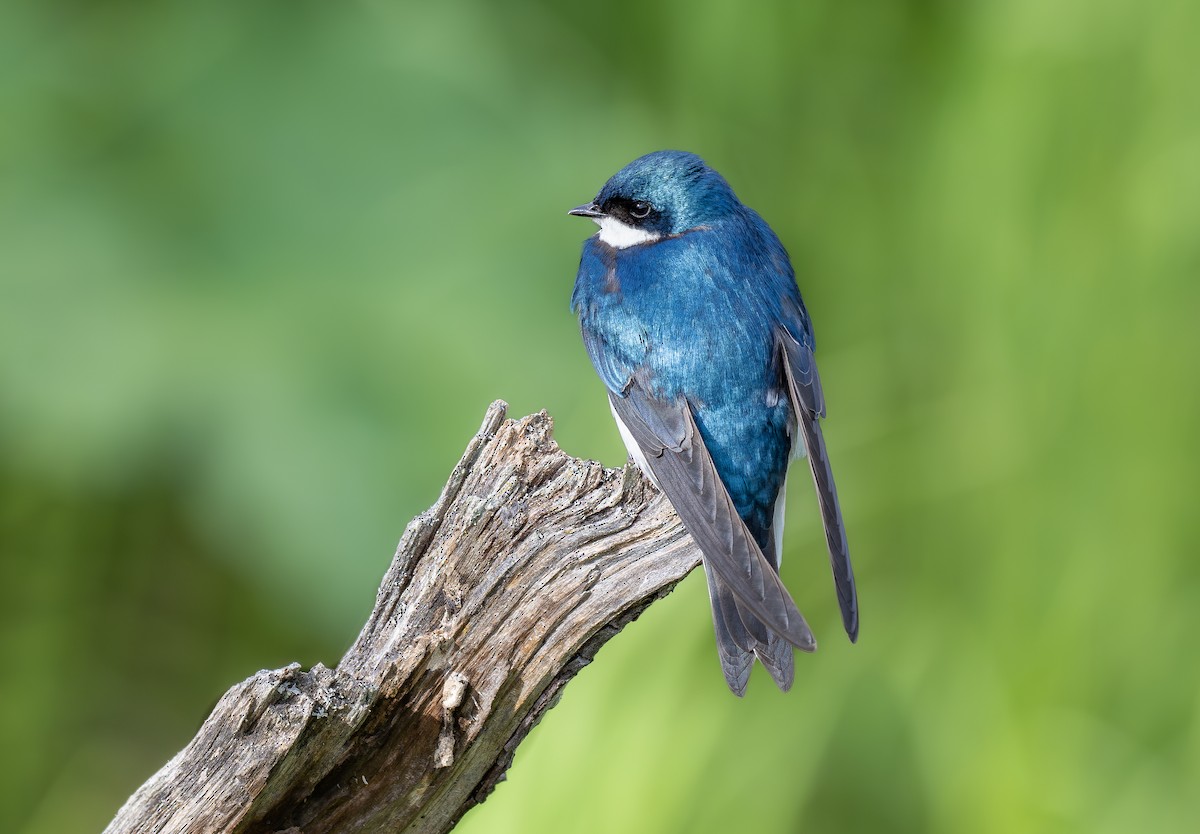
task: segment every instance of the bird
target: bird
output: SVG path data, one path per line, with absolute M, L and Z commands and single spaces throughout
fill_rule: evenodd
M 784 245 L 760 215 L 740 201 L 724 177 L 691 152 L 665 150 L 642 155 L 611 176 L 591 202 L 572 208 L 567 214 L 593 220 L 600 229 L 584 241 L 570 308 L 578 316 L 585 349 L 607 392 L 609 404 L 630 457 L 671 504 L 700 551 L 707 581 L 719 661 L 728 687 L 738 697 L 744 696 L 756 657 L 780 689 L 788 692 L 794 681 L 794 650 L 815 651 L 815 637 L 779 576 L 788 467 L 793 456 L 806 456 L 814 483 L 843 625 L 851 642 L 857 641 L 859 621 L 857 596 L 844 524 L 821 427 L 827 409 L 815 361 L 813 328 Z

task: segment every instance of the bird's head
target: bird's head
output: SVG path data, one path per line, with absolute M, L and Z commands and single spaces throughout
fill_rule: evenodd
M 739 204 L 732 190 L 721 175 L 709 167 L 697 155 L 679 151 L 658 151 L 641 157 L 628 164 L 609 179 L 592 203 L 572 209 L 569 214 L 591 218 L 601 227 L 600 240 L 618 248 L 652 242 L 667 236 L 676 235 L 718 220 L 733 212 Z

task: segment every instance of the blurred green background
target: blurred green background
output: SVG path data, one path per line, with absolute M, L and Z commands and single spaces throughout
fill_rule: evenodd
M 758 670 L 744 702 L 727 694 L 716 661 L 703 581 L 697 573 L 604 649 L 520 750 L 506 784 L 462 822 L 461 831 L 1156 832 L 1191 830 L 1200 815 L 1199 563 L 1200 291 L 1200 6 L 1189 0 L 700 3 L 396 2 L 145 3 L 14 0 L 0 12 L 0 831 L 34 834 L 99 831 L 129 793 L 187 741 L 224 689 L 261 668 L 336 661 L 358 631 L 404 524 L 432 502 L 492 398 L 508 399 L 514 417 L 547 407 L 566 451 L 619 466 L 625 455 L 567 307 L 585 223 L 564 215 L 632 157 L 667 146 L 700 152 L 770 221 L 792 253 L 815 324 L 830 415 L 826 427 L 860 581 L 864 628 L 856 648 L 842 640 L 812 490 L 791 490 L 785 577 L 823 642 L 786 697 Z

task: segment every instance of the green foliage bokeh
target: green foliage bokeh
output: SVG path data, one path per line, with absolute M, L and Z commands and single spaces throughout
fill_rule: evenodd
M 716 663 L 702 578 L 694 576 L 606 647 L 519 751 L 508 781 L 461 825 L 462 832 L 631 831 L 1163 832 L 1189 830 L 1200 814 L 1200 675 L 1197 671 L 1200 414 L 1200 109 L 1195 92 L 1200 6 L 1183 0 L 697 3 L 403 2 L 142 3 L 15 0 L 0 11 L 0 762 L 0 830 L 36 834 L 99 830 L 133 789 L 187 741 L 220 693 L 259 668 L 336 661 L 362 624 L 403 525 L 432 502 L 491 399 L 506 398 L 515 416 L 547 407 L 566 451 L 618 466 L 625 456 L 566 306 L 586 222 L 564 216 L 633 156 L 667 146 L 700 152 L 770 221 L 792 253 L 816 327 L 829 413 L 826 429 L 860 582 L 864 623 L 858 647 L 842 640 L 811 488 L 791 489 L 784 576 L 823 643 L 784 697 L 757 671 L 745 701 L 727 694 Z

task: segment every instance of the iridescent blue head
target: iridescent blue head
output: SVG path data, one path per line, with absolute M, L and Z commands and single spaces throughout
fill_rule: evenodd
M 694 154 L 680 151 L 658 151 L 641 157 L 628 164 L 609 179 L 592 203 L 572 209 L 569 214 L 591 218 L 601 226 L 600 240 L 618 248 L 652 242 L 666 236 L 675 235 L 714 222 L 735 212 L 740 205 L 734 193 L 722 176 Z

